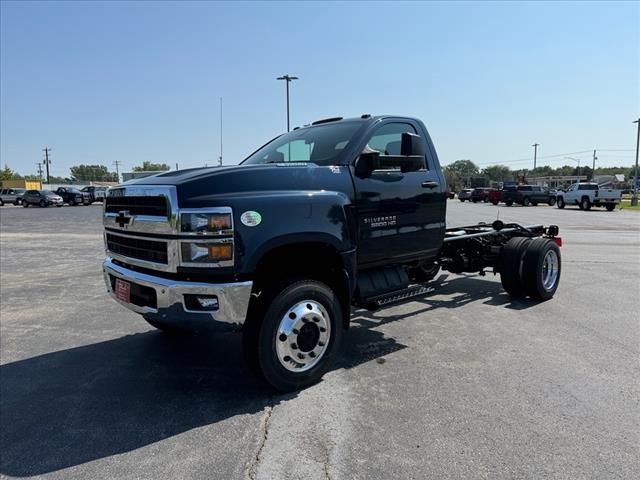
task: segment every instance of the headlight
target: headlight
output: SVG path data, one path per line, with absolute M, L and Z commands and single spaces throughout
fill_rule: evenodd
M 232 217 L 231 213 L 197 213 L 185 212 L 181 214 L 181 233 L 209 234 L 227 234 L 231 233 L 232 225 Z
M 208 264 L 221 264 L 221 266 L 231 265 L 233 260 L 233 244 L 231 240 L 225 241 L 208 242 L 204 241 L 181 241 L 181 256 L 182 264 L 195 264 L 199 265 Z

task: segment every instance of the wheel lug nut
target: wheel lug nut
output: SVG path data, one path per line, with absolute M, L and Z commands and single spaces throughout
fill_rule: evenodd
M 305 357 L 305 355 L 304 355 L 300 353 L 297 355 L 299 359 L 304 359 Z
M 291 348 L 295 350 L 295 349 L 299 348 L 298 347 L 296 343 L 292 343 L 291 346 Z
M 294 328 L 292 331 L 293 334 L 297 335 L 299 334 L 299 330 Z
M 319 323 L 320 321 L 320 319 L 316 317 L 313 318 L 314 322 Z
M 314 352 L 310 352 L 309 355 L 310 357 L 315 358 L 316 354 Z
M 325 345 L 325 343 L 323 342 L 318 342 L 318 344 L 320 347 L 324 347 Z
M 322 327 L 320 327 L 320 331 L 322 332 L 326 332 L 326 328 Z
M 302 319 L 303 323 L 308 323 L 310 320 L 309 319 L 305 317 L 305 318 Z
M 279 339 L 279 340 L 283 342 L 286 341 L 287 337 L 285 334 L 280 334 Z

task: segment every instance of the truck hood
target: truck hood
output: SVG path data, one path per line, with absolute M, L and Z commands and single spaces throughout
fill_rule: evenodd
M 200 168 L 167 172 L 126 182 L 122 185 L 171 185 L 176 186 L 180 208 L 196 208 L 228 204 L 235 197 L 259 196 L 278 192 L 325 191 L 336 191 L 344 194 L 349 198 L 353 198 L 353 187 L 348 166 L 332 166 L 328 167 L 311 164 L 292 163 L 285 164 L 238 165 L 221 167 Z

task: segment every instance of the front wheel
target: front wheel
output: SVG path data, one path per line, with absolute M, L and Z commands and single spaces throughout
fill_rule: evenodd
M 557 199 L 557 208 L 562 209 L 565 207 L 565 202 L 562 196 Z
M 17 206 L 21 205 L 22 204 L 22 200 L 20 199 L 16 199 L 15 204 Z
M 42 200 L 39 202 L 39 206 L 42 208 L 44 208 L 48 206 L 47 202 L 46 202 L 43 200 Z
M 74 200 L 69 200 L 68 204 L 71 206 L 75 206 L 76 204 Z
M 338 297 L 327 285 L 313 280 L 303 280 L 285 285 L 266 297 L 262 305 L 257 307 L 245 325 L 243 335 L 243 344 L 245 356 L 250 364 L 275 389 L 285 392 L 303 389 L 319 381 L 332 364 L 338 354 L 343 334 L 343 319 L 341 306 Z
M 550 198 L 548 201 L 548 205 L 550 206 L 554 206 L 556 202 L 554 198 Z
M 615 208 L 615 204 L 608 204 L 605 206 L 607 211 L 613 211 Z
M 0 206 L 4 206 L 4 201 L 3 203 L 2 199 L 0 199 Z
M 509 207 L 513 205 L 513 201 L 512 200 L 509 200 L 505 201 L 506 206 L 510 206 Z
M 531 202 L 530 201 L 529 197 L 525 197 L 523 200 L 523 206 L 527 207 L 528 206 L 529 206 Z
M 23 206 L 24 208 L 28 208 L 29 207 L 29 203 L 28 202 L 23 200 Z
M 497 200 L 493 200 L 491 203 L 495 206 L 498 205 L 499 202 Z

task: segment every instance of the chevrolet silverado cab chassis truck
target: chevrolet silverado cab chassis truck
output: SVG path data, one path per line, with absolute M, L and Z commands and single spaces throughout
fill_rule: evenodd
M 317 382 L 337 358 L 345 329 L 349 328 L 351 307 L 374 309 L 390 304 L 410 300 L 429 291 L 425 284 L 441 269 L 454 273 L 475 272 L 484 275 L 486 268 L 500 274 L 503 287 L 511 296 L 547 300 L 554 295 L 560 279 L 561 259 L 557 226 L 505 224 L 499 221 L 446 229 L 446 184 L 436 151 L 423 122 L 413 118 L 365 115 L 352 119 L 332 118 L 312 123 L 275 138 L 245 159 L 240 165 L 173 171 L 125 183 L 109 190 L 104 205 L 104 235 L 107 257 L 102 265 L 107 289 L 113 298 L 160 330 L 211 328 L 242 330 L 244 355 L 252 369 L 274 387 L 284 392 L 299 389 Z

